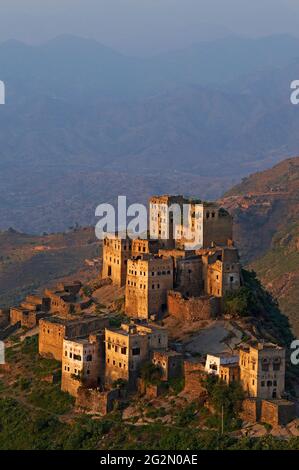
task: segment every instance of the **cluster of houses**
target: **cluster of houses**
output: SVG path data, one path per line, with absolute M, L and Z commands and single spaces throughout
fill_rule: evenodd
M 244 418 L 253 421 L 261 420 L 284 424 L 294 417 L 294 405 L 285 398 L 285 350 L 280 346 L 270 343 L 253 341 L 242 345 L 234 352 L 215 355 L 208 354 L 205 362 L 192 360 L 169 346 L 168 331 L 159 321 L 166 315 L 172 315 L 182 322 L 192 322 L 214 318 L 223 313 L 223 300 L 226 294 L 237 291 L 242 284 L 241 266 L 238 251 L 233 243 L 232 218 L 227 212 L 216 204 L 190 200 L 180 196 L 157 196 L 150 199 L 150 232 L 154 237 L 133 240 L 115 235 L 104 240 L 103 251 L 102 279 L 110 279 L 113 284 L 125 287 L 125 310 L 128 320 L 119 327 L 111 327 L 109 313 L 95 314 L 92 309 L 93 299 L 83 295 L 81 282 L 59 284 L 55 290 L 46 289 L 42 297 L 30 295 L 17 307 L 11 308 L 7 315 L 10 324 L 32 328 L 39 325 L 39 354 L 44 357 L 52 357 L 61 363 L 62 378 L 61 388 L 75 397 L 78 406 L 104 414 L 112 409 L 115 402 L 122 399 L 124 391 L 131 394 L 141 390 L 140 372 L 143 365 L 150 363 L 160 370 L 160 380 L 165 383 L 174 378 L 185 379 L 185 387 L 195 391 L 203 376 L 214 374 L 227 383 L 240 382 L 246 395 L 243 408 Z M 188 227 L 179 224 L 175 226 L 170 208 L 174 204 L 181 206 L 187 203 L 190 207 Z M 189 241 L 196 236 L 197 246 Z M 155 393 L 160 393 L 157 386 Z M 179 232 L 181 237 L 174 236 Z

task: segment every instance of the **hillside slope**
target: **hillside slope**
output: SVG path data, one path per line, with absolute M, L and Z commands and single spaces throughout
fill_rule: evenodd
M 100 243 L 96 240 L 93 228 L 81 228 L 64 233 L 41 236 L 27 235 L 10 230 L 0 233 L 0 308 L 12 305 L 23 299 L 26 294 L 31 293 L 35 290 L 54 284 L 60 280 L 65 278 L 69 279 L 78 277 L 81 281 L 95 276 L 95 268 L 90 268 L 84 263 L 85 259 L 98 257 L 100 253 Z
M 255 174 L 245 179 L 226 194 L 222 201 L 225 206 L 235 215 L 235 237 L 243 258 L 251 268 L 255 270 L 266 288 L 278 299 L 281 309 L 289 318 L 295 332 L 299 334 L 299 297 L 298 293 L 299 285 L 299 157 L 286 160 L 267 171 Z

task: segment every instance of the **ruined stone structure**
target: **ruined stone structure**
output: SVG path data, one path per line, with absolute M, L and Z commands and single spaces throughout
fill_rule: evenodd
M 102 278 L 110 278 L 114 284 L 118 286 L 122 286 L 126 284 L 127 266 L 128 259 L 132 256 L 132 241 L 128 239 L 123 239 L 117 236 L 105 238 L 103 242 L 103 259 Z
M 153 255 L 146 255 L 136 258 L 128 260 L 127 271 L 126 296 L 125 305 L 126 315 L 136 318 L 148 319 L 153 315 L 157 315 L 161 312 L 166 310 L 167 306 L 167 291 L 173 287 L 173 263 L 172 258 L 166 258 Z
M 217 298 L 211 296 L 189 297 L 183 296 L 180 292 L 176 291 L 168 291 L 167 300 L 168 313 L 176 318 L 181 321 L 186 322 L 194 322 L 202 320 L 209 320 L 217 317 L 220 312 L 220 306 L 219 302 Z
M 261 414 L 260 418 L 261 422 L 265 422 L 273 426 L 282 425 L 286 425 L 295 418 L 296 414 L 296 410 L 295 403 L 287 400 L 279 399 L 281 400 L 262 400 L 261 407 Z
M 84 411 L 89 411 L 94 414 L 98 414 L 104 416 L 108 413 L 113 411 L 114 408 L 119 401 L 124 398 L 122 390 L 118 389 L 106 390 L 102 391 L 97 389 L 90 389 L 83 387 L 79 387 L 77 391 L 76 406 L 79 410 Z
M 154 351 L 152 358 L 152 363 L 161 369 L 162 375 L 162 380 L 168 381 L 173 378 L 178 378 L 182 377 L 183 373 L 183 355 L 171 350 L 165 351 Z
M 77 281 L 67 284 L 59 283 L 55 290 L 49 289 L 45 289 L 45 296 L 49 299 L 50 303 L 50 310 L 52 314 L 57 314 L 61 316 L 68 317 L 74 314 L 81 314 L 85 310 L 89 308 L 92 304 L 92 298 L 85 298 L 80 295 L 80 290 L 82 286 L 81 282 Z
M 132 389 L 136 386 L 136 381 L 140 367 L 144 362 L 150 359 L 150 353 L 156 349 L 166 349 L 168 345 L 168 334 L 166 329 L 159 326 L 131 324 L 129 325 L 123 324 L 119 330 L 106 329 L 105 334 L 105 347 L 106 361 L 105 380 L 106 384 L 112 384 L 119 379 L 125 380 Z
M 242 404 L 242 409 L 240 416 L 243 421 L 252 422 L 261 422 L 270 424 L 271 426 L 286 425 L 295 418 L 296 414 L 295 403 L 284 399 L 264 400 L 257 398 L 246 398 Z
M 62 361 L 63 342 L 64 338 L 73 339 L 71 338 L 85 337 L 92 333 L 99 331 L 108 326 L 109 322 L 108 317 L 102 316 L 101 317 L 94 315 L 85 315 L 81 318 L 77 318 L 67 319 L 56 316 L 53 316 L 47 319 L 40 320 L 39 331 L 39 355 L 46 357 L 52 357 L 59 361 Z
M 12 325 L 20 323 L 22 327 L 33 328 L 38 324 L 40 319 L 49 316 L 50 306 L 50 299 L 47 297 L 42 297 L 34 295 L 28 295 L 25 300 L 21 303 L 19 307 L 12 307 L 10 310 L 10 324 Z
M 241 347 L 240 352 L 239 364 L 240 368 L 240 379 L 244 390 L 249 397 L 258 397 L 261 399 L 278 399 L 283 397 L 285 386 L 285 349 L 272 343 L 252 342 Z
M 63 340 L 62 371 L 62 376 L 61 389 L 76 397 L 80 386 L 95 388 L 99 385 L 101 378 L 104 379 L 105 356 L 104 339 L 105 335 L 103 330 L 101 333 L 90 335 L 89 338 L 68 340 L 67 338 Z

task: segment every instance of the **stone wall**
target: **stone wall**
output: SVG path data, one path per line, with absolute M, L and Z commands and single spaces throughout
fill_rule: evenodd
M 218 299 L 211 297 L 206 296 L 204 297 L 193 297 L 187 298 L 183 296 L 180 292 L 174 291 L 169 291 L 167 305 L 168 303 L 168 313 L 173 316 L 182 321 L 187 322 L 193 322 L 201 320 L 206 320 L 215 318 L 220 312 L 220 305 Z
M 260 420 L 261 408 L 261 402 L 255 398 L 248 398 L 244 400 L 243 400 L 241 413 L 240 414 L 241 419 L 245 421 L 252 422 L 256 422 Z
M 205 388 L 202 383 L 202 381 L 206 375 L 204 369 L 204 365 L 200 363 L 196 362 L 188 361 L 184 361 L 184 378 L 185 380 L 184 393 L 190 395 L 191 399 L 206 398 L 207 396 L 207 392 Z

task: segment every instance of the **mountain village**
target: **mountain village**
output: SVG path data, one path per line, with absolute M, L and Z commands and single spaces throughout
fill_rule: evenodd
M 285 347 L 249 331 L 242 331 L 224 310 L 225 298 L 238 292 L 244 283 L 242 266 L 233 235 L 233 219 L 229 213 L 217 204 L 191 200 L 182 196 L 152 196 L 149 202 L 149 222 L 154 238 L 142 239 L 123 238 L 117 234 L 103 240 L 101 271 L 95 281 L 97 289 L 90 289 L 79 281 L 61 282 L 54 288 L 45 289 L 42 295 L 34 293 L 28 295 L 20 305 L 0 312 L 0 339 L 6 341 L 21 328 L 29 335 L 31 331 L 38 334 L 38 352 L 41 357 L 52 358 L 61 363 L 61 369 L 46 379 L 52 382 L 59 381 L 61 375 L 61 389 L 74 397 L 77 410 L 103 416 L 120 406 L 124 408 L 123 419 L 139 418 L 134 405 L 137 396 L 154 404 L 154 408 L 167 407 L 167 395 L 176 401 L 194 402 L 213 413 L 213 405 L 209 399 L 208 380 L 215 380 L 229 385 L 238 383 L 242 392 L 239 416 L 246 423 L 267 423 L 272 426 L 287 426 L 296 418 L 296 405 L 285 385 L 287 362 Z M 172 204 L 190 204 L 188 239 L 173 236 L 175 230 L 186 235 L 183 225 L 174 228 L 173 216 L 169 210 Z M 124 294 L 123 302 L 114 302 L 114 309 L 108 309 L 101 305 L 101 293 L 106 287 Z M 227 324 L 235 326 L 226 342 L 215 334 L 205 337 L 217 320 L 224 330 Z M 179 329 L 187 333 L 191 349 L 186 348 L 184 341 L 175 340 Z M 197 232 L 199 236 L 199 247 L 190 248 L 190 240 Z M 178 382 L 182 386 L 177 396 L 170 392 Z M 170 422 L 171 418 L 165 412 L 161 415 L 165 422 Z M 0 367 L 1 374 L 5 372 L 5 364 Z M 194 211 L 195 203 L 201 211 Z

